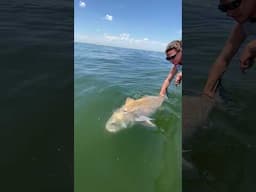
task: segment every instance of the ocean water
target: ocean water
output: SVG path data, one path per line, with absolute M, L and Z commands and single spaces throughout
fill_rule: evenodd
M 162 83 L 170 69 L 170 64 L 164 60 L 164 53 L 140 50 L 113 47 L 81 43 L 75 43 L 74 80 L 75 91 L 74 96 L 74 116 L 75 124 L 74 128 L 75 168 L 75 192 L 94 191 L 115 192 L 119 191 L 128 192 L 139 192 L 143 191 L 152 192 L 158 192 L 181 191 L 181 98 L 182 86 L 176 87 L 172 84 L 169 89 L 169 98 L 153 116 L 158 129 L 156 130 L 150 130 L 140 125 L 136 125 L 116 133 L 110 133 L 105 130 L 105 124 L 115 109 L 120 107 L 124 104 L 126 97 L 138 98 L 144 95 L 158 95 Z
M 256 147 L 255 139 L 256 135 L 255 122 L 255 101 L 256 91 L 255 87 L 256 81 L 255 77 L 256 71 L 255 66 L 250 69 L 247 74 L 241 74 L 239 67 L 239 56 L 244 46 L 251 38 L 249 38 L 234 57 L 222 79 L 222 83 L 225 90 L 223 102 L 220 106 L 215 108 L 209 116 L 207 129 L 202 129 L 195 137 L 190 147 L 191 151 L 190 154 L 192 161 L 199 171 L 202 177 L 195 179 L 187 178 L 183 178 L 183 187 L 184 191 L 211 191 L 252 191 L 256 188 L 254 180 L 256 171 L 255 161 L 256 159 Z M 183 94 L 195 93 L 198 94 L 202 91 L 207 79 L 208 72 L 211 66 L 220 52 L 235 22 L 217 9 L 218 1 L 203 1 L 197 0 L 195 1 L 183 0 L 183 31 L 184 53 L 183 61 L 184 65 L 183 70 L 184 75 L 183 82 Z
M 1 46 L 1 85 L 2 89 L 0 98 L 1 102 L 1 129 L 0 133 L 1 147 L 1 158 L 0 162 L 2 175 L 1 180 L 2 191 L 71 191 L 73 187 L 73 113 L 74 106 L 73 95 L 73 75 L 74 59 L 73 52 L 74 48 L 73 37 L 73 12 L 74 14 L 73 1 L 68 0 L 58 1 L 44 0 L 46 1 L 32 0 L 26 0 L 22 1 L 10 0 L 9 2 L 1 1 L 0 6 L 0 15 L 2 23 L 0 28 Z

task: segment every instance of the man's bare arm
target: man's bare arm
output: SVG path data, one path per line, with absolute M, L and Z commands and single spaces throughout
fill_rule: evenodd
M 204 88 L 203 92 L 207 95 L 213 97 L 215 93 L 216 89 L 216 85 L 218 80 L 226 70 L 233 56 L 235 55 L 246 36 L 243 31 L 242 27 L 240 24 L 236 24 L 229 37 L 225 45 L 220 54 L 211 68 L 208 77 L 208 79 Z
M 176 67 L 174 65 L 170 71 L 167 77 L 163 83 L 161 88 L 160 93 L 161 96 L 165 96 L 167 92 L 167 89 L 170 84 L 171 81 L 175 75 L 177 71 Z

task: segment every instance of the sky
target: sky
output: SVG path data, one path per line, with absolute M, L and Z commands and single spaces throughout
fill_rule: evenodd
M 74 0 L 74 36 L 75 42 L 83 42 L 104 45 L 157 51 L 163 52 L 168 43 L 173 40 L 181 40 L 182 32 L 182 0 L 105 0 Z

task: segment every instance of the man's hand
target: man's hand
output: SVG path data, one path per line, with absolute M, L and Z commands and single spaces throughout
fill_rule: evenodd
M 182 72 L 180 72 L 176 75 L 175 84 L 176 86 L 180 84 L 182 79 Z
M 255 46 L 255 41 L 253 41 L 249 43 L 244 49 L 241 55 L 240 56 L 240 69 L 244 74 L 251 66 L 252 68 L 253 63 L 254 63 L 253 61 L 256 55 L 255 51 L 256 45 Z

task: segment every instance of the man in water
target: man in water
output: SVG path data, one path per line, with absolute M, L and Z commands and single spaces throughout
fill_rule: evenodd
M 170 61 L 173 65 L 167 77 L 164 81 L 161 87 L 160 94 L 162 96 L 166 95 L 167 94 L 167 90 L 171 82 L 175 75 L 176 75 L 175 84 L 176 86 L 181 83 L 182 77 L 182 70 L 181 72 L 182 64 L 182 42 L 178 40 L 177 40 L 170 42 L 167 46 L 165 52 L 166 56 L 166 60 Z
M 212 67 L 209 73 L 208 79 L 204 88 L 203 93 L 205 95 L 212 97 L 214 96 L 217 82 L 219 78 L 220 78 L 227 68 L 231 60 L 238 50 L 242 44 L 245 39 L 250 36 L 254 36 L 256 38 L 256 0 L 220 0 L 219 7 L 218 5 L 219 10 L 227 14 L 227 16 L 232 17 L 236 22 L 231 33 L 228 38 L 225 45 Z M 240 68 L 243 73 L 251 67 L 253 63 L 253 60 L 256 56 L 256 39 L 255 39 L 246 45 L 240 56 Z

